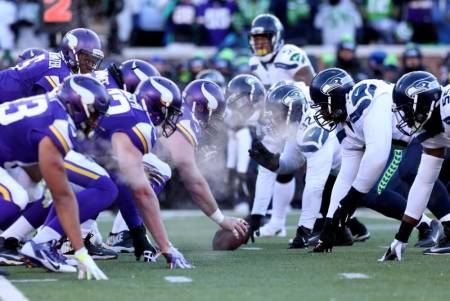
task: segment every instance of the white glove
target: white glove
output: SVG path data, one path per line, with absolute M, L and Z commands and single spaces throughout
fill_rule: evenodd
M 174 269 L 178 267 L 182 269 L 190 269 L 194 268 L 184 257 L 182 253 L 178 251 L 175 247 L 171 246 L 168 253 L 163 253 L 163 254 L 166 259 L 168 266 L 170 269 Z
M 405 252 L 408 243 L 404 243 L 395 239 L 394 240 L 390 246 L 383 256 L 383 257 L 378 260 L 381 261 L 379 262 L 396 260 L 401 261 L 403 260 L 403 256 Z
M 78 268 L 79 272 L 78 275 L 78 279 L 83 279 L 86 277 L 87 280 L 91 280 L 93 276 L 97 280 L 108 280 L 108 278 L 100 269 L 88 253 L 87 249 L 84 247 L 75 252 L 75 257 L 78 261 Z

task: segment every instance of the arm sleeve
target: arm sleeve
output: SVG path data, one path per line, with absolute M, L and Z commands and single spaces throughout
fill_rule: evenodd
M 301 167 L 305 162 L 305 158 L 301 151 L 300 147 L 296 140 L 289 140 L 286 145 L 280 157 L 279 166 L 278 171 L 277 169 L 277 174 L 289 174 L 295 171 Z
M 368 112 L 364 121 L 363 129 L 365 140 L 365 151 L 355 180 L 353 183 L 353 187 L 357 190 L 363 193 L 367 193 L 374 185 L 381 175 L 389 157 L 392 140 L 392 125 L 391 110 L 390 106 L 386 106 L 387 99 L 378 99 L 373 105 L 372 109 Z M 379 96 L 381 97 L 389 97 L 388 93 Z

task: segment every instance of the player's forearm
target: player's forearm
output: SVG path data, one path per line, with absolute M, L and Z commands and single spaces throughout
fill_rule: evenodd
M 63 196 L 53 196 L 54 198 L 53 203 L 55 207 L 58 218 L 65 233 L 71 242 L 72 245 L 75 250 L 80 250 L 83 246 L 83 242 L 81 236 L 78 205 L 72 192 L 67 195 Z
M 186 188 L 189 192 L 192 198 L 202 211 L 208 216 L 212 215 L 218 208 L 217 203 L 210 189 L 208 184 L 202 175 L 198 172 L 191 172 L 184 170 L 180 170 L 180 175 L 184 183 Z
M 170 245 L 165 227 L 161 219 L 159 203 L 154 193 L 149 186 L 138 188 L 133 191 L 133 194 L 136 202 L 142 213 L 143 219 L 146 226 L 148 228 L 156 242 L 159 246 L 162 252 L 168 252 Z

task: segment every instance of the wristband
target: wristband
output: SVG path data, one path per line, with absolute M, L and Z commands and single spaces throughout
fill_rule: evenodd
M 225 217 L 222 213 L 220 209 L 217 209 L 214 213 L 209 216 L 209 218 L 213 220 L 215 222 L 220 225 L 223 221 L 225 218 Z

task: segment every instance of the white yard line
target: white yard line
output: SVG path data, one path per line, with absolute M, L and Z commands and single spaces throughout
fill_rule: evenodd
M 183 276 L 168 276 L 164 277 L 165 280 L 171 283 L 191 283 L 193 280 L 191 278 Z
M 2 276 L 0 276 L 0 300 L 7 301 L 31 301 L 24 295 L 13 285 L 11 283 L 8 279 Z
M 59 280 L 57 279 L 48 278 L 45 278 L 41 279 L 22 279 L 10 280 L 11 283 L 30 283 L 47 282 L 56 282 Z
M 339 273 L 343 278 L 348 279 L 369 279 L 370 277 L 368 275 L 361 273 Z

